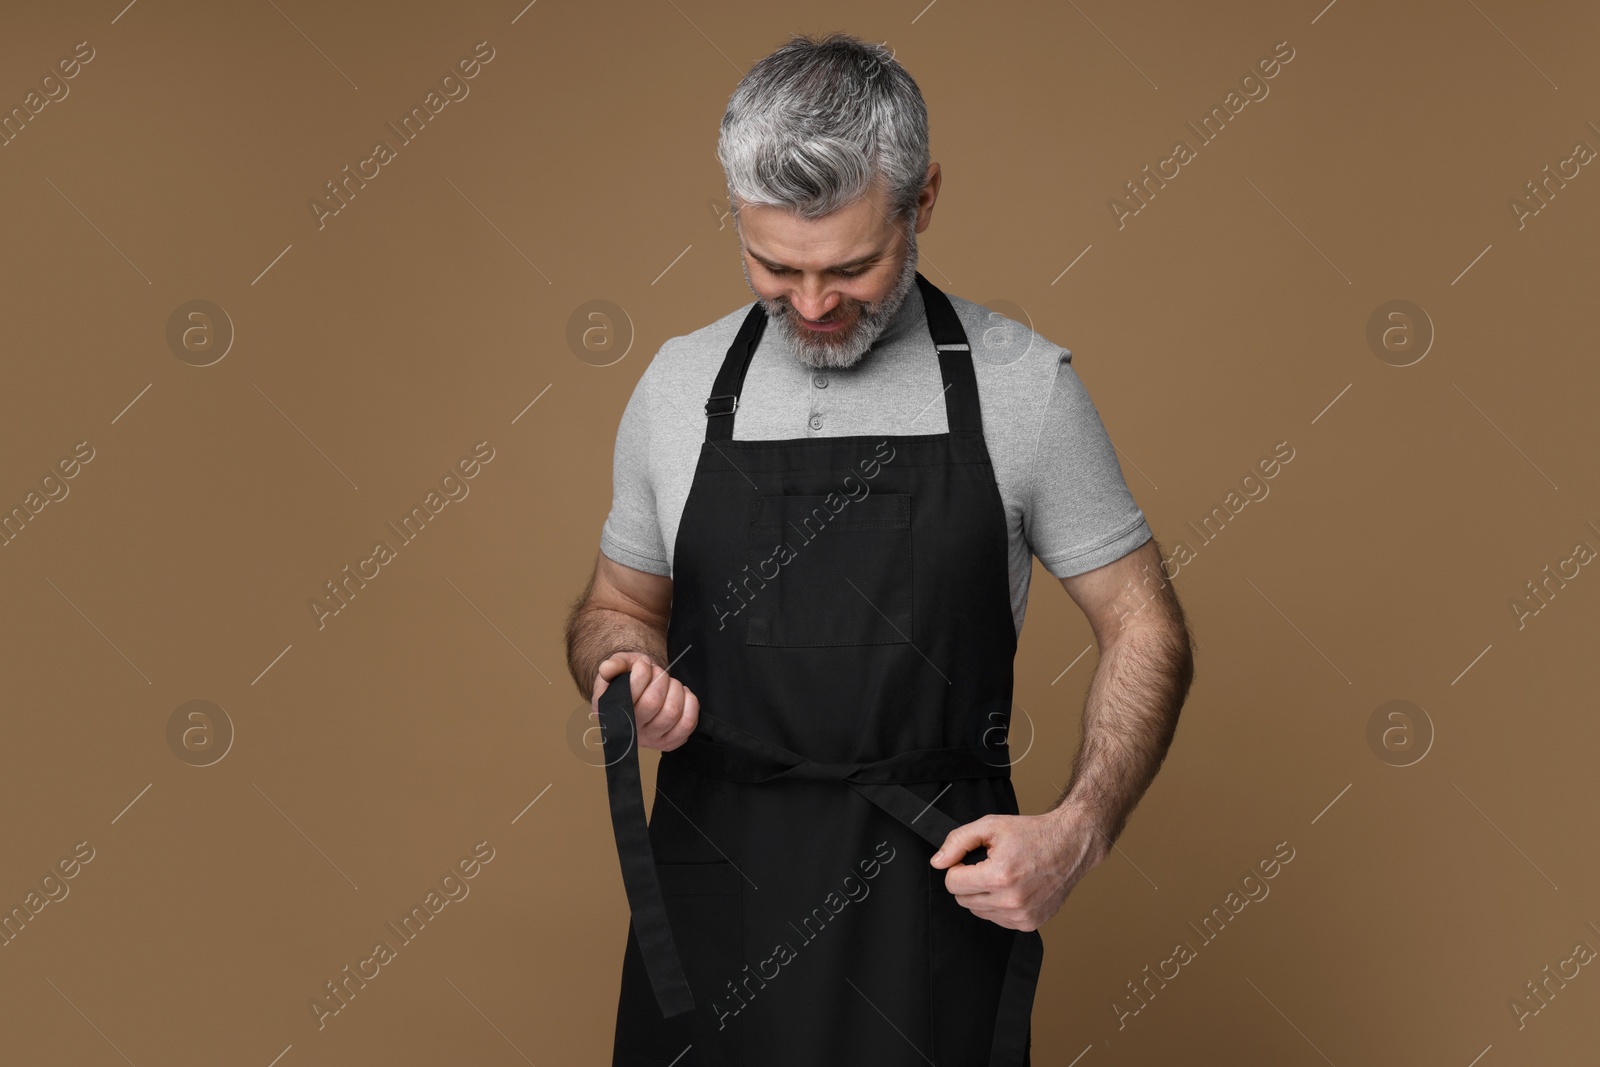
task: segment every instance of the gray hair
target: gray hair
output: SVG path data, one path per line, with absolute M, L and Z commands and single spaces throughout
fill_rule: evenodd
M 729 198 L 736 222 L 740 203 L 784 207 L 809 220 L 825 216 L 862 198 L 876 181 L 887 191 L 892 220 L 909 219 L 914 213 L 929 163 L 927 107 L 915 82 L 887 48 L 838 32 L 818 41 L 799 34 L 755 64 L 734 89 L 722 119 L 716 153 L 726 175 Z

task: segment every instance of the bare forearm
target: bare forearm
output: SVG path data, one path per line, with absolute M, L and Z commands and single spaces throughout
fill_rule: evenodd
M 567 650 L 568 668 L 584 700 L 591 699 L 600 664 L 617 651 L 632 651 L 648 654 L 661 667 L 667 666 L 665 631 L 658 626 L 621 611 L 597 607 L 579 607 L 567 623 Z
M 1193 674 L 1192 652 L 1186 631 L 1180 626 L 1147 626 L 1126 631 L 1104 648 L 1085 702 L 1081 743 L 1066 789 L 1056 808 L 1071 807 L 1087 814 L 1100 831 L 1107 850 L 1121 833 L 1126 821 L 1155 776 L 1169 748 Z

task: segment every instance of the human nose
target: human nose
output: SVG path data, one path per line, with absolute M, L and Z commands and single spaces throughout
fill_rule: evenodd
M 823 283 L 802 284 L 790 300 L 798 313 L 813 321 L 821 321 L 839 305 L 841 298 L 835 293 L 829 291 Z

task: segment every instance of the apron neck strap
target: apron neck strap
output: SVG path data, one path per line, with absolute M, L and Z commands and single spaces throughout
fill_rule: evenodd
M 951 433 L 982 435 L 981 410 L 967 335 L 947 296 L 917 271 L 915 278 L 923 299 L 927 327 L 939 359 L 949 429 Z M 709 442 L 732 440 L 733 420 L 747 371 L 769 319 L 759 299 L 752 306 L 726 354 L 705 407 L 707 417 L 706 438 Z

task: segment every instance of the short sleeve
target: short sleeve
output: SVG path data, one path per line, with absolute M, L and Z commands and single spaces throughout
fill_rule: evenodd
M 1062 349 L 1051 396 L 1043 414 L 1030 472 L 1024 531 L 1031 550 L 1054 577 L 1062 578 L 1090 571 L 1121 558 L 1151 538 L 1151 532 L 1125 481 L 1116 454 L 1091 398 L 1070 363 L 1071 351 Z
M 600 551 L 612 560 L 640 571 L 665 576 L 671 573 L 663 541 L 649 463 L 651 452 L 651 425 L 649 395 L 653 376 L 648 367 L 637 383 L 622 415 L 616 437 L 613 462 L 613 497 L 611 509 L 602 527 L 600 542 Z

